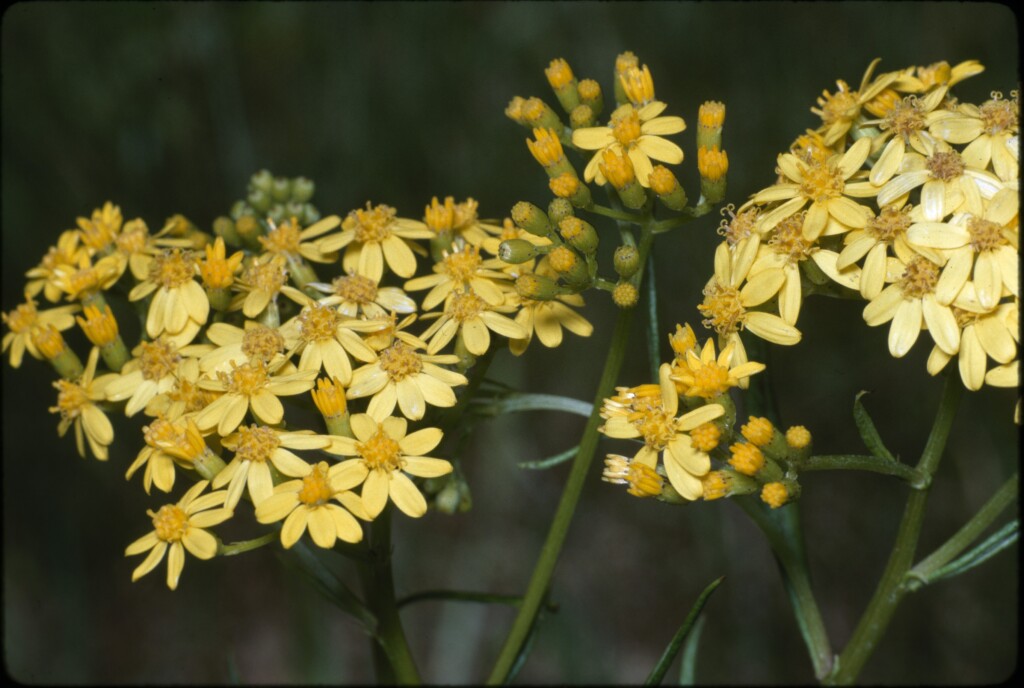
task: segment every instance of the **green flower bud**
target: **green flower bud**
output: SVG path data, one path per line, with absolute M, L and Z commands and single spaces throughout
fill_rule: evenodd
M 538 236 L 547 236 L 551 231 L 551 226 L 547 215 L 537 206 L 529 202 L 522 201 L 515 204 L 511 210 L 511 216 L 514 223 L 522 229 Z
M 593 226 L 577 217 L 571 216 L 563 219 L 559 226 L 560 235 L 574 248 L 586 255 L 590 255 L 596 252 L 599 241 L 597 233 Z
M 575 129 L 595 126 L 594 125 L 596 119 L 593 111 L 589 105 L 581 104 L 574 108 L 570 113 L 570 126 Z
M 536 257 L 539 253 L 536 247 L 528 241 L 521 239 L 512 239 L 501 242 L 499 246 L 498 253 L 498 257 L 506 263 L 517 264 L 523 263 Z
M 259 189 L 254 189 L 249 192 L 247 199 L 249 205 L 259 213 L 265 213 L 270 207 L 272 200 L 269 194 Z
M 574 212 L 571 202 L 564 198 L 555 198 L 549 204 L 547 213 L 550 220 L 553 225 L 559 225 L 564 218 L 573 216 Z
M 628 278 L 637 272 L 640 266 L 639 257 L 639 253 L 636 247 L 631 245 L 622 245 L 616 248 L 613 259 L 613 265 L 614 269 L 618 275 L 623 278 Z
M 515 285 L 517 293 L 523 298 L 537 300 L 552 300 L 562 292 L 554 280 L 546 276 L 533 273 L 526 273 L 517 278 Z
M 287 178 L 281 177 L 277 177 L 273 181 L 270 194 L 274 201 L 281 203 L 283 203 L 287 201 L 291 195 L 291 183 Z
M 317 208 L 307 202 L 302 205 L 302 213 L 300 216 L 300 221 L 304 226 L 308 226 L 316 222 L 321 219 L 321 215 Z
M 244 215 L 250 215 L 254 214 L 254 210 L 245 200 L 237 200 L 232 206 L 229 212 L 231 219 L 237 220 Z
M 286 219 L 285 206 L 281 203 L 276 203 L 270 207 L 266 214 L 268 218 L 278 225 Z
M 241 240 L 235 228 L 235 224 L 230 217 L 221 216 L 215 219 L 213 223 L 213 228 L 214 234 L 223 238 L 227 244 L 236 245 L 240 244 Z
M 303 204 L 295 201 L 289 201 L 285 206 L 285 212 L 287 217 L 294 217 L 298 218 L 303 212 Z
M 272 174 L 268 170 L 264 169 L 252 175 L 250 179 L 250 189 L 257 189 L 265 193 L 270 194 L 274 179 Z
M 314 182 L 304 177 L 299 177 L 292 180 L 291 193 L 292 200 L 301 203 L 305 203 L 310 200 L 314 193 L 315 187 Z

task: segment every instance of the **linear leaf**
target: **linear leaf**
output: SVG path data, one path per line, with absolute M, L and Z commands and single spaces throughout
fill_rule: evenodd
M 861 437 L 869 451 L 876 456 L 893 461 L 898 461 L 885 446 L 869 414 L 861 401 L 861 397 L 869 392 L 861 391 L 855 397 L 853 414 L 855 422 Z
M 706 616 L 701 615 L 698 618 L 690 634 L 685 641 L 682 653 L 680 672 L 679 685 L 684 686 L 690 686 L 695 685 L 695 675 L 698 647 L 706 620 Z
M 285 563 L 300 571 L 310 580 L 314 588 L 330 600 L 342 611 L 352 616 L 360 622 L 370 634 L 376 632 L 377 618 L 351 590 L 344 582 L 337 578 L 307 545 L 300 539 L 288 552 L 293 556 L 287 556 L 287 552 L 281 556 Z
M 503 413 L 542 410 L 562 411 L 589 418 L 594 406 L 591 403 L 562 396 L 546 394 L 513 394 L 490 400 L 473 401 L 472 407 L 474 412 L 480 415 L 488 415 L 495 416 Z
M 578 445 L 563 452 L 536 461 L 522 462 L 518 464 L 519 468 L 535 470 L 541 470 L 549 468 L 571 460 L 578 451 Z
M 1015 519 L 1005 525 L 980 544 L 960 557 L 938 570 L 929 578 L 928 583 L 957 576 L 981 564 L 1016 542 L 1019 536 L 1019 520 Z
M 646 680 L 644 685 L 659 685 L 665 674 L 681 648 L 686 638 L 711 595 L 724 579 L 724 575 L 715 580 L 706 587 L 691 608 L 685 619 Z

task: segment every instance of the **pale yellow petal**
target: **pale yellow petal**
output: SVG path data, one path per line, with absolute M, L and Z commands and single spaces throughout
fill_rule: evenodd
M 418 489 L 409 478 L 400 472 L 395 472 L 392 476 L 390 483 L 390 497 L 395 504 L 402 512 L 411 517 L 417 518 L 425 514 L 427 507 L 425 499 Z

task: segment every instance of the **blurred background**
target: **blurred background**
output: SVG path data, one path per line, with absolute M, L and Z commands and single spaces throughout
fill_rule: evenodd
M 597 78 L 609 95 L 615 56 L 632 49 L 653 71 L 659 98 L 689 122 L 681 179 L 696 198 L 694 132 L 697 107 L 707 99 L 724 100 L 728 109 L 724 141 L 730 160 L 728 200 L 738 203 L 773 181 L 775 156 L 818 120 L 808 109 L 841 78 L 855 88 L 871 58 L 882 57 L 881 71 L 941 61 L 980 60 L 988 69 L 955 89 L 962 101 L 981 102 L 992 91 L 1019 88 L 1016 21 L 1006 6 L 978 3 L 722 3 L 382 3 L 24 3 L 5 11 L 2 29 L 2 311 L 19 304 L 24 274 L 73 220 L 110 200 L 154 229 L 179 211 L 205 229 L 243 195 L 249 175 L 258 169 L 315 179 L 320 211 L 344 213 L 372 199 L 416 218 L 433 195 L 477 198 L 483 217 L 501 218 L 518 199 L 548 202 L 547 180 L 522 143 L 527 133 L 502 115 L 510 97 L 538 95 L 555 105 L 542 71 L 553 57 L 566 57 L 578 76 Z M 144 512 L 165 503 L 122 477 L 141 445 L 136 422 L 124 423 L 107 464 L 76 457 L 73 439 L 57 440 L 51 369 L 30 359 L 16 372 L 3 363 L 4 661 L 10 676 L 27 683 L 364 683 L 373 679 L 368 642 L 355 625 L 282 567 L 271 548 L 208 563 L 189 559 L 178 591 L 166 590 L 162 568 L 133 585 L 123 547 L 152 527 Z M 680 508 L 632 498 L 598 479 L 597 461 L 569 535 L 551 592 L 561 611 L 546 617 L 519 683 L 638 683 L 645 678 L 703 586 L 722 574 L 728 578 L 710 602 L 696 677 L 700 683 L 790 683 L 814 680 L 768 546 L 738 507 L 720 502 Z M 399 595 L 433 587 L 515 594 L 524 590 L 569 467 L 524 472 L 515 464 L 560 452 L 576 443 L 583 419 L 533 412 L 481 424 L 463 463 L 476 503 L 468 514 L 397 520 L 395 560 Z M 888 357 L 885 327 L 868 329 L 860 317 L 861 304 L 818 300 L 805 304 L 800 345 L 770 351 L 783 423 L 807 425 L 820 453 L 860 452 L 850 410 L 859 389 L 891 450 L 915 462 L 934 414 L 941 382 L 926 375 L 924 337 L 903 361 Z M 865 683 L 997 683 L 1014 672 L 1017 660 L 1017 547 L 976 570 L 907 597 L 861 678 Z M 806 476 L 801 504 L 814 581 L 833 644 L 844 646 L 884 566 L 907 490 L 880 476 L 824 473 Z M 954 532 L 1016 467 L 1019 442 L 1013 423 L 1014 389 L 966 393 L 929 505 L 920 553 L 928 553 Z M 429 682 L 474 683 L 486 677 L 514 615 L 511 609 L 424 601 L 402 612 L 424 677 Z M 614 315 L 609 299 L 595 293 L 585 311 L 597 329 L 588 341 L 571 337 L 556 351 L 534 345 L 522 360 L 499 351 L 492 374 L 524 391 L 592 398 Z M 695 306 L 711 269 L 717 213 L 658 243 L 661 329 L 700 318 Z M 620 384 L 646 382 L 643 337 L 639 327 Z M 622 451 L 622 443 L 605 442 L 598 451 Z

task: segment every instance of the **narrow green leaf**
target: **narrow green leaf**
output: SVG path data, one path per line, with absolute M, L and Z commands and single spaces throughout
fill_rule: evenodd
M 1015 519 L 1005 525 L 980 544 L 960 557 L 935 572 L 926 583 L 954 577 L 963 573 L 981 564 L 1016 542 L 1019 536 L 1019 520 Z
M 647 337 L 648 357 L 651 379 L 657 381 L 661 361 L 660 350 L 660 330 L 657 312 L 657 291 L 654 268 L 654 252 L 648 255 L 646 275 L 644 277 L 647 287 L 647 319 Z
M 496 416 L 504 413 L 543 410 L 562 411 L 589 418 L 593 408 L 591 403 L 557 395 L 541 394 L 511 394 L 503 397 L 493 399 L 473 400 L 471 408 L 478 415 Z
M 668 669 L 678 653 L 710 596 L 725 578 L 722 576 L 710 583 L 702 592 L 690 610 L 682 624 L 663 653 L 661 657 L 645 681 L 645 685 L 659 685 Z
M 285 563 L 303 573 L 311 582 L 314 588 L 335 604 L 342 611 L 350 615 L 360 622 L 370 634 L 376 633 L 377 623 L 376 617 L 342 580 L 336 577 L 301 539 L 286 553 L 282 553 L 281 557 Z
M 424 601 L 438 600 L 490 604 L 502 604 L 517 607 L 522 603 L 522 596 L 516 595 L 504 595 L 489 593 L 480 593 L 467 591 L 449 590 L 426 590 L 403 597 L 397 601 L 397 606 L 400 607 L 417 602 Z M 548 611 L 557 611 L 557 606 L 549 604 Z
M 578 445 L 563 452 L 540 460 L 518 463 L 518 467 L 523 469 L 540 470 L 546 469 L 566 462 L 572 459 L 578 451 Z
M 543 620 L 546 615 L 544 610 L 553 606 L 557 611 L 557 605 L 551 605 L 548 601 L 548 596 L 545 596 L 544 601 L 534 619 L 528 634 L 524 640 L 521 649 L 514 659 L 507 675 L 503 683 L 506 685 L 512 683 L 524 664 L 531 650 L 534 643 L 540 626 Z
M 680 671 L 679 685 L 684 686 L 690 686 L 695 685 L 695 674 L 698 648 L 703 629 L 706 621 L 706 616 L 702 615 L 698 617 L 690 634 L 685 641 L 682 652 Z
M 869 392 L 861 391 L 855 397 L 853 414 L 855 422 L 861 437 L 869 451 L 876 456 L 893 461 L 898 461 L 885 446 L 873 422 L 861 401 L 861 397 Z

